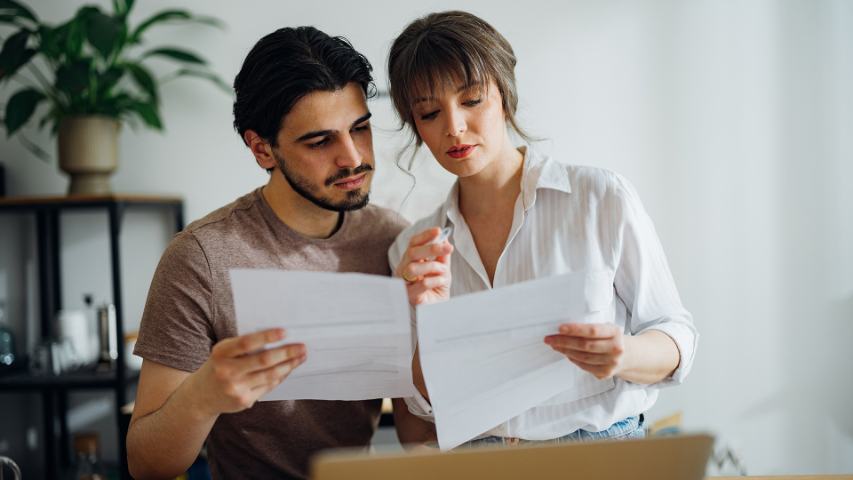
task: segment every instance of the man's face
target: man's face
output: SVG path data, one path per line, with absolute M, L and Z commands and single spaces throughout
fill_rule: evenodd
M 278 167 L 293 190 L 316 205 L 327 210 L 342 211 L 358 209 L 367 206 L 374 165 L 370 116 L 363 92 L 357 84 L 349 83 L 342 89 L 334 92 L 315 91 L 300 99 L 286 116 L 277 138 L 278 146 L 272 149 Z

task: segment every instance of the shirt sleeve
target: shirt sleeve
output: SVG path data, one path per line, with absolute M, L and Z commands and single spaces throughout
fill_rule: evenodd
M 430 404 L 420 393 L 416 391 L 415 396 L 404 398 L 404 401 L 408 408 L 409 412 L 418 417 L 427 421 L 434 422 L 434 415 Z M 388 254 L 389 264 L 392 272 L 396 272 L 399 262 L 400 262 L 408 244 L 411 233 L 411 228 L 406 228 L 396 239 L 389 249 Z M 413 308 L 410 317 L 412 333 L 412 350 L 414 353 L 417 340 L 416 336 L 417 332 L 416 316 Z
M 149 291 L 140 326 L 139 336 L 134 351 L 136 355 L 179 370 L 190 372 L 197 370 L 208 358 L 214 343 L 211 271 L 205 253 L 194 235 L 188 232 L 182 232 L 175 237 L 164 253 L 155 272 Z
M 616 216 L 619 220 L 616 230 L 616 248 L 617 268 L 614 281 L 617 294 L 628 309 L 628 327 L 633 336 L 651 330 L 658 330 L 672 338 L 679 351 L 679 365 L 671 376 L 658 384 L 662 386 L 682 383 L 692 367 L 698 340 L 698 333 L 693 322 L 692 315 L 683 307 L 657 233 L 634 188 L 623 178 L 617 175 L 614 189 L 615 207 L 621 214 Z

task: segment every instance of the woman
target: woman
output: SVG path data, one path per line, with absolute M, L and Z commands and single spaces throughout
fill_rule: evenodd
M 697 336 L 690 314 L 683 308 L 656 233 L 633 187 L 621 176 L 602 169 L 563 165 L 542 155 L 529 146 L 514 146 L 508 129 L 528 138 L 516 123 L 515 57 L 509 43 L 485 21 L 467 12 L 452 11 L 432 14 L 412 22 L 393 43 L 388 62 L 391 98 L 403 124 L 411 130 L 416 145 L 425 144 L 440 165 L 458 178 L 445 203 L 433 214 L 401 233 L 388 254 L 398 276 L 406 279 L 412 304 L 440 301 L 454 296 L 569 272 L 609 272 L 605 285 L 616 322 L 609 324 L 566 323 L 542 341 L 598 380 L 614 378 L 615 388 L 583 398 L 561 395 L 485 432 L 469 444 L 493 443 L 514 444 L 529 442 L 643 437 L 642 414 L 655 403 L 660 385 L 681 383 L 691 368 Z M 422 396 L 404 400 L 410 413 L 429 421 L 432 415 L 417 356 L 413 361 L 415 383 Z M 435 243 L 440 227 L 455 227 L 449 242 Z M 425 441 L 428 429 L 421 430 L 401 439 L 405 441 Z

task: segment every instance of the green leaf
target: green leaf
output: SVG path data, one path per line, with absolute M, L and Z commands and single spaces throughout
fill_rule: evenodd
M 18 2 L 11 0 L 0 0 L 0 10 L 6 11 L 5 14 L 10 14 L 27 19 L 34 23 L 38 23 L 37 18 L 31 10 Z
M 233 94 L 233 90 L 231 86 L 214 73 L 189 69 L 180 69 L 172 75 L 172 78 L 187 76 L 202 78 L 208 80 L 228 94 Z
M 141 65 L 134 63 L 129 63 L 125 65 L 136 83 L 143 91 L 147 93 L 150 98 L 156 102 L 159 98 L 157 84 L 149 70 Z
M 68 93 L 72 95 L 77 95 L 88 88 L 89 84 L 89 71 L 91 64 L 91 59 L 79 60 L 69 64 L 62 65 L 57 69 L 55 85 L 57 89 Z
M 24 22 L 21 17 L 13 14 L 0 13 L 0 24 L 10 24 L 22 27 L 27 26 L 27 22 Z
M 113 0 L 113 5 L 116 16 L 122 19 L 126 19 L 128 17 L 129 13 L 133 6 L 134 2 L 133 0 Z
M 84 19 L 80 19 L 75 17 L 75 18 L 69 21 L 67 33 L 64 39 L 65 40 L 63 52 L 67 58 L 71 59 L 80 57 L 85 39 L 85 28 Z
M 86 27 L 87 38 L 89 42 L 101 55 L 105 60 L 109 57 L 111 53 L 117 49 L 120 40 L 122 36 L 123 26 L 123 22 L 99 11 L 94 11 L 88 15 Z
M 144 122 L 147 125 L 158 130 L 162 130 L 162 123 L 159 117 L 158 109 L 156 104 L 148 102 L 137 102 L 130 103 L 130 108 L 133 112 L 137 113 Z
M 7 78 L 12 75 L 15 71 L 32 58 L 34 50 L 25 48 L 31 33 L 27 29 L 22 29 L 6 39 L 0 52 L 0 78 Z
M 38 33 L 40 40 L 40 49 L 46 57 L 57 62 L 62 53 L 65 42 L 65 36 L 68 34 L 69 24 L 66 24 L 55 27 L 40 25 L 38 29 Z
M 113 66 L 108 69 L 102 74 L 98 76 L 98 88 L 99 94 L 103 95 L 110 91 L 121 79 L 125 73 L 125 69 L 118 66 Z
M 143 58 L 154 56 L 162 56 L 170 58 L 177 61 L 196 64 L 205 65 L 206 61 L 194 54 L 185 50 L 169 47 L 163 47 L 146 52 L 143 56 Z
M 7 130 L 7 136 L 11 135 L 25 124 L 30 118 L 34 112 L 39 102 L 45 98 L 44 94 L 37 90 L 29 88 L 16 92 L 10 99 L 6 106 L 5 119 L 5 123 Z
M 194 16 L 189 12 L 185 10 L 164 10 L 153 15 L 140 23 L 130 36 L 129 41 L 132 45 L 140 42 L 143 33 L 149 28 L 155 24 L 172 21 L 181 21 L 199 23 L 222 28 L 223 25 L 221 21 L 212 17 L 208 17 Z

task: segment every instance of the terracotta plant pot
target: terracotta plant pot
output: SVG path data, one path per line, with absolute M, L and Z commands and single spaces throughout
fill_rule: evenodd
M 71 116 L 61 120 L 58 133 L 59 168 L 71 176 L 68 195 L 101 195 L 111 193 L 110 176 L 117 167 L 118 155 L 118 136 L 120 129 L 120 122 L 114 118 L 102 116 Z

